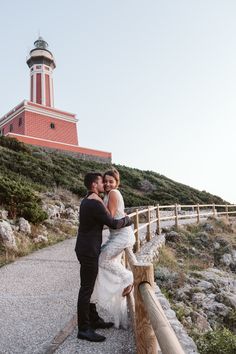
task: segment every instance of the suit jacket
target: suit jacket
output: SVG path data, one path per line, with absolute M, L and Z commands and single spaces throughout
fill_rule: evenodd
M 102 231 L 105 224 L 110 228 L 114 229 L 118 229 L 126 226 L 130 226 L 132 222 L 128 216 L 121 219 L 117 220 L 111 217 L 102 203 L 96 200 L 92 199 L 84 198 L 80 205 L 79 224 L 78 234 L 76 244 L 75 251 L 78 256 L 98 257 L 100 253 L 102 240 Z

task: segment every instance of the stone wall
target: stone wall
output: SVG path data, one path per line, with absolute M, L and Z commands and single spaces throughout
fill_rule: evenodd
M 54 151 L 59 153 L 62 154 L 74 157 L 80 159 L 88 161 L 94 161 L 100 163 L 107 163 L 107 164 L 111 163 L 111 158 L 102 157 L 93 155 L 86 154 L 69 151 L 62 150 L 45 147 L 40 147 L 41 149 L 42 150 L 46 152 L 52 152 Z

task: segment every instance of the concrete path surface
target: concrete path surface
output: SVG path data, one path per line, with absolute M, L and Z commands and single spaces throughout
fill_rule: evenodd
M 33 253 L 1 268 L 0 269 L 0 354 L 42 354 L 49 353 L 50 345 L 55 337 L 73 317 L 76 312 L 76 307 L 79 284 L 79 265 L 74 252 L 75 239 L 70 239 L 53 246 L 49 247 Z M 121 353 L 134 353 L 133 335 L 131 331 L 117 330 L 113 329 L 100 331 L 100 333 L 106 333 L 107 337 L 107 342 L 96 344 L 85 341 L 80 341 L 76 339 L 76 328 L 65 342 L 57 351 L 57 353 L 71 354 L 76 353 Z
M 74 253 L 75 239 L 70 239 L 53 246 L 35 252 L 12 263 L 0 268 L 0 354 L 51 354 L 52 343 L 54 338 L 71 320 L 76 313 L 77 298 L 79 287 L 79 264 Z M 108 337 L 104 343 L 90 343 L 76 339 L 76 328 L 57 350 L 56 354 L 93 353 L 105 353 L 110 354 L 135 353 L 134 337 L 131 329 L 127 331 L 113 329 L 98 331 Z M 161 222 L 163 227 L 173 225 L 174 221 Z M 140 233 L 140 240 L 145 237 L 146 231 L 144 228 Z M 195 222 L 194 220 L 181 220 L 181 224 Z M 155 231 L 156 225 L 152 223 L 152 230 Z M 109 319 L 104 313 L 100 311 L 103 317 Z
M 136 353 L 134 340 L 134 336 L 132 330 L 125 330 L 112 328 L 114 329 L 96 331 L 105 336 L 106 336 L 106 341 L 101 343 L 89 343 L 86 341 L 77 340 L 76 337 L 77 331 L 75 330 L 65 341 L 59 348 L 55 353 L 56 354 L 102 354 L 134 354 Z M 102 316 L 106 319 L 106 315 Z

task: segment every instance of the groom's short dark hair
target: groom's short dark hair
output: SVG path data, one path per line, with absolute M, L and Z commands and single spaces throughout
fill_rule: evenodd
M 91 173 L 87 173 L 84 178 L 84 184 L 88 190 L 92 187 L 92 183 L 96 182 L 99 177 L 103 177 L 101 173 L 95 172 L 89 172 Z

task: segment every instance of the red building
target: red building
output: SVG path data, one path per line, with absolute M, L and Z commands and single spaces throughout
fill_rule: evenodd
M 30 101 L 25 100 L 1 118 L 0 119 L 0 135 L 14 137 L 27 144 L 39 146 L 49 149 L 58 150 L 67 153 L 72 154 L 77 157 L 104 162 L 111 162 L 111 153 L 87 148 L 80 147 L 78 142 L 77 129 L 77 119 L 75 114 L 62 111 L 54 108 L 53 71 L 56 66 L 54 58 L 51 52 L 47 49 L 48 45 L 40 36 L 39 39 L 34 42 L 35 48 L 31 50 L 27 63 L 30 69 Z

